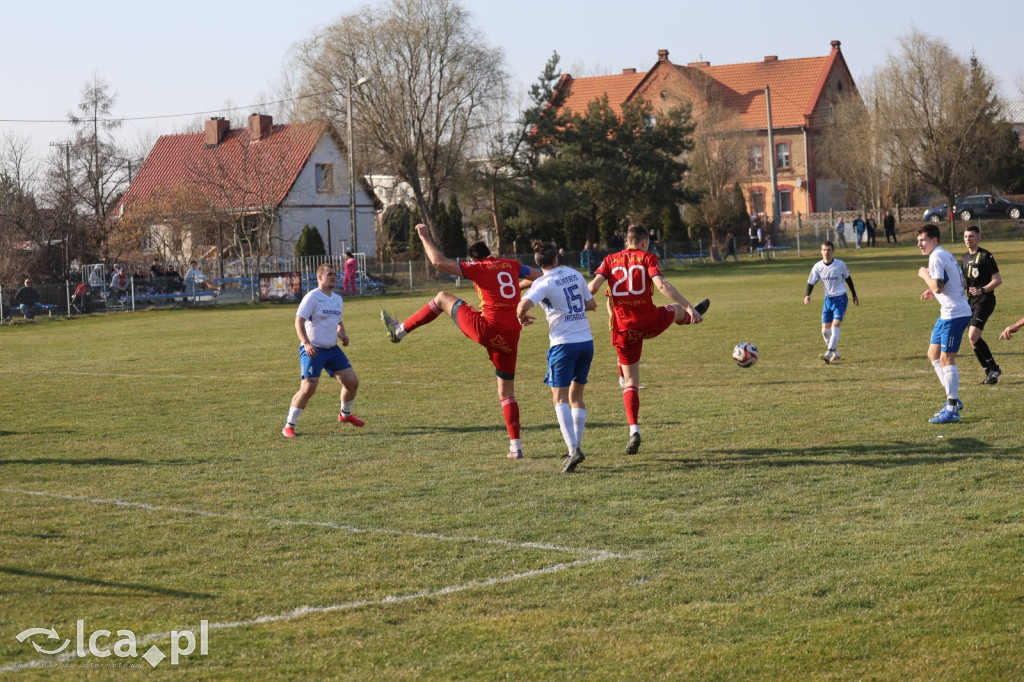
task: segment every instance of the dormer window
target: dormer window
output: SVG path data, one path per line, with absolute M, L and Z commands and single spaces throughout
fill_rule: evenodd
M 334 190 L 334 181 L 333 164 L 315 164 L 315 180 L 317 193 L 332 193 Z

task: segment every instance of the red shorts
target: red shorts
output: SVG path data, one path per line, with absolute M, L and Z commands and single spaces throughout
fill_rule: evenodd
M 466 336 L 487 349 L 490 359 L 496 370 L 496 374 L 501 378 L 510 380 L 514 378 L 517 360 L 518 344 L 521 328 L 511 329 L 497 327 L 483 317 L 480 312 L 465 302 L 460 302 L 455 309 L 454 320 L 459 328 Z
M 653 338 L 665 331 L 675 321 L 675 308 L 671 306 L 663 306 L 656 309 L 658 314 L 643 325 L 620 331 L 613 328 L 611 334 L 612 344 L 617 351 L 619 365 L 631 365 L 640 361 L 644 339 Z

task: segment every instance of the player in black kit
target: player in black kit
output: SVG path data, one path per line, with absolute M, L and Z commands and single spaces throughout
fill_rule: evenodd
M 986 373 L 985 377 L 979 384 L 996 384 L 1001 373 L 986 342 L 981 337 L 986 322 L 993 312 L 996 304 L 994 289 L 1001 285 L 1002 281 L 995 259 L 989 251 L 979 247 L 980 231 L 977 226 L 968 226 L 964 232 L 964 242 L 969 251 L 960 258 L 972 314 L 968 335 L 969 340 L 979 361 Z

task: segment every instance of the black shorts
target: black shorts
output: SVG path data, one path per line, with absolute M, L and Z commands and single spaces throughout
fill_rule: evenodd
M 979 297 L 971 297 L 969 301 L 972 312 L 972 316 L 970 326 L 976 327 L 983 330 L 986 322 L 994 311 L 996 303 L 994 295 L 989 294 L 985 294 Z

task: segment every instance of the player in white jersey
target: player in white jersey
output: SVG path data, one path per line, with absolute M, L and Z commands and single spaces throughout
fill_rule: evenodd
M 956 359 L 964 332 L 970 324 L 972 313 L 966 296 L 962 270 L 956 258 L 939 245 L 940 231 L 938 225 L 928 224 L 917 229 L 917 243 L 921 253 L 929 257 L 928 266 L 920 268 L 918 274 L 929 288 L 920 295 L 922 300 L 935 298 L 940 304 L 940 315 L 934 326 L 927 354 L 946 393 L 946 405 L 930 419 L 930 423 L 954 423 L 960 421 L 959 376 Z
M 298 308 L 295 319 L 295 327 L 300 343 L 299 353 L 301 372 L 300 388 L 293 397 L 282 434 L 288 438 L 295 438 L 295 426 L 305 406 L 316 391 L 321 374 L 324 369 L 341 384 L 339 421 L 361 427 L 365 422 L 352 414 L 352 409 L 359 383 L 357 376 L 344 352 L 336 345 L 339 339 L 346 348 L 350 343 L 342 319 L 343 299 L 333 292 L 336 282 L 336 271 L 333 265 L 324 262 L 317 270 L 318 287 L 305 295 Z
M 826 363 L 830 364 L 841 359 L 837 349 L 841 325 L 848 304 L 847 285 L 855 305 L 859 305 L 859 300 L 856 294 L 854 285 L 847 266 L 843 261 L 834 258 L 834 244 L 830 241 L 824 241 L 821 246 L 822 259 L 813 266 L 808 280 L 804 304 L 809 305 L 813 288 L 818 281 L 822 282 L 825 295 L 822 312 L 822 336 L 826 345 L 826 352 L 818 357 Z
M 596 303 L 584 278 L 573 268 L 559 265 L 558 253 L 555 245 L 534 240 L 535 262 L 544 272 L 523 295 L 517 307 L 517 314 L 522 325 L 527 327 L 537 319 L 527 312 L 538 303 L 543 308 L 550 328 L 549 336 L 548 369 L 544 382 L 551 386 L 556 416 L 567 450 L 563 473 L 570 473 L 585 458 L 581 446 L 586 419 L 586 410 L 583 395 L 594 353 L 593 338 L 586 312 L 596 310 Z

